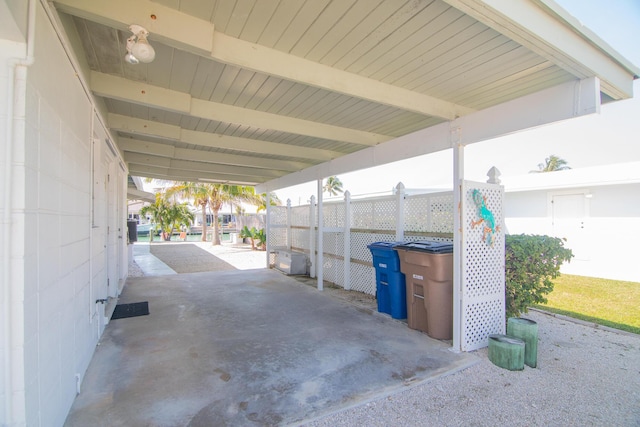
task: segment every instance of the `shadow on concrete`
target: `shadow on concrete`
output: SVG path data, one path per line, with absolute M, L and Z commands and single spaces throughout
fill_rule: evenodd
M 194 244 L 183 243 L 177 244 L 165 243 L 150 245 L 150 253 L 166 264 L 178 274 L 189 273 L 217 271 L 235 270 L 236 268 L 232 265 Z
M 259 269 L 130 278 L 121 298 L 122 303 L 149 300 L 149 316 L 119 320 L 108 325 L 67 420 L 66 426 L 171 426 L 284 425 L 301 423 L 465 368 L 477 362 L 477 356 L 451 353 L 448 344 L 433 339 L 383 315 L 313 289 L 273 270 Z

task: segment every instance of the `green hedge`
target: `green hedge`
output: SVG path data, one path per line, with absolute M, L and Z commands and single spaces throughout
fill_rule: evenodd
M 573 257 L 572 251 L 564 246 L 564 239 L 541 235 L 506 235 L 505 244 L 506 302 L 506 317 L 517 317 L 522 313 L 526 313 L 529 306 L 536 304 L 543 304 L 547 302 L 545 296 L 553 290 L 552 279 L 557 278 L 560 274 L 559 270 L 563 262 L 568 261 Z

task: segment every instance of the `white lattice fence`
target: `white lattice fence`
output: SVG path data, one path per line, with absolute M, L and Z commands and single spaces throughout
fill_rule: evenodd
M 374 242 L 385 241 L 393 241 L 395 238 L 395 234 L 381 233 L 369 233 L 357 231 L 351 233 L 351 268 L 350 273 L 351 289 L 357 291 L 372 295 L 376 294 L 375 270 L 373 266 L 373 262 L 371 252 L 367 246 Z
M 405 233 L 416 232 L 421 232 L 433 234 L 448 234 L 453 233 L 453 195 L 450 191 L 443 193 L 433 193 L 421 195 L 408 196 L 405 201 L 404 229 Z
M 267 235 L 268 246 L 270 253 L 268 254 L 269 258 L 269 265 L 275 264 L 275 255 L 273 251 L 277 249 L 287 249 L 287 240 L 289 231 L 287 223 L 288 210 L 287 206 L 271 206 L 269 209 L 269 225 Z
M 291 208 L 291 228 L 290 232 L 292 249 L 309 254 L 310 232 L 310 210 L 309 206 L 299 206 Z
M 505 253 L 503 203 L 504 191 L 502 187 L 497 185 L 471 182 L 464 182 L 462 196 L 463 213 L 462 220 L 464 230 L 462 244 L 462 303 L 461 346 L 464 352 L 487 346 L 489 334 L 505 332 Z
M 345 287 L 346 262 L 348 262 L 348 278 L 350 289 L 373 295 L 376 291 L 375 274 L 368 245 L 378 241 L 394 242 L 399 234 L 403 241 L 415 241 L 429 239 L 452 241 L 454 225 L 453 192 L 432 193 L 405 197 L 400 189 L 397 195 L 351 201 L 348 210 L 345 201 L 334 201 L 323 204 L 323 256 L 322 271 L 324 280 Z M 503 206 L 504 193 L 502 187 L 495 185 L 465 182 L 462 195 L 463 232 L 461 270 L 462 292 L 461 349 L 467 351 L 486 346 L 488 334 L 504 332 L 504 245 Z M 270 216 L 269 241 L 271 249 L 291 247 L 296 250 L 310 254 L 316 250 L 309 248 L 318 218 L 308 205 L 294 208 L 272 207 Z M 350 254 L 345 254 L 345 241 L 349 244 Z M 400 233 L 395 230 L 398 223 L 403 227 Z M 345 236 L 345 225 L 349 224 L 349 234 Z M 481 196 L 474 198 L 474 190 Z M 494 223 L 492 228 L 491 215 Z
M 345 216 L 346 210 L 344 201 L 333 201 L 323 204 L 323 262 L 322 266 L 323 270 L 323 279 L 334 284 L 344 287 L 344 234 Z

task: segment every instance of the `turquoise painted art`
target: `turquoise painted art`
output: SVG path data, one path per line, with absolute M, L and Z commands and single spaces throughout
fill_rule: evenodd
M 483 226 L 483 239 L 488 246 L 492 247 L 494 243 L 496 233 L 500 231 L 500 227 L 496 226 L 493 213 L 490 211 L 486 205 L 486 198 L 478 189 L 473 189 L 472 196 L 473 200 L 477 208 L 478 216 L 478 220 L 471 222 L 472 228 L 482 224 Z

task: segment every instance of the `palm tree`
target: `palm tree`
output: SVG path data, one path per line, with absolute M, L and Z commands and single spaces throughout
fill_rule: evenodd
M 205 184 L 208 189 L 208 198 L 210 207 L 213 214 L 213 225 L 214 229 L 213 238 L 213 245 L 220 245 L 218 214 L 224 203 L 232 204 L 239 202 L 245 202 L 257 205 L 260 203 L 260 198 L 255 192 L 253 187 L 247 186 L 224 184 Z
M 342 189 L 343 184 L 337 176 L 331 176 L 327 178 L 323 187 L 323 192 L 327 193 L 331 196 L 335 196 L 339 194 L 339 193 L 343 193 L 343 187 Z
M 567 161 L 555 155 L 551 155 L 546 158 L 544 163 L 538 164 L 538 170 L 534 170 L 529 173 L 537 173 L 550 172 L 571 169 L 568 165 Z
M 174 230 L 178 230 L 182 228 L 182 226 L 189 227 L 192 223 L 194 219 L 194 214 L 191 212 L 187 203 L 182 203 L 180 204 L 174 204 L 170 206 L 169 213 L 169 218 L 168 218 L 170 222 L 168 234 L 165 236 L 165 240 L 170 240 Z
M 267 193 L 263 193 L 259 195 L 260 199 L 260 203 L 258 205 L 257 210 L 258 212 L 265 211 L 266 211 L 267 207 L 266 197 Z M 269 194 L 269 198 L 270 202 L 269 205 L 272 206 L 281 206 L 282 204 L 281 200 L 279 198 L 276 193 L 272 192 Z
M 202 222 L 202 234 L 201 241 L 206 241 L 207 230 L 206 209 L 209 204 L 209 184 L 205 184 L 189 182 L 182 182 L 166 190 L 169 195 L 178 194 L 187 199 L 191 200 L 194 206 L 201 208 Z
M 150 216 L 152 221 L 155 225 L 153 229 L 150 230 L 150 241 L 153 241 L 154 232 L 159 227 L 162 232 L 164 238 L 164 231 L 169 227 L 170 217 L 169 211 L 170 209 L 170 205 L 162 193 L 157 193 L 156 198 L 154 203 L 143 207 L 140 211 L 140 216 Z

